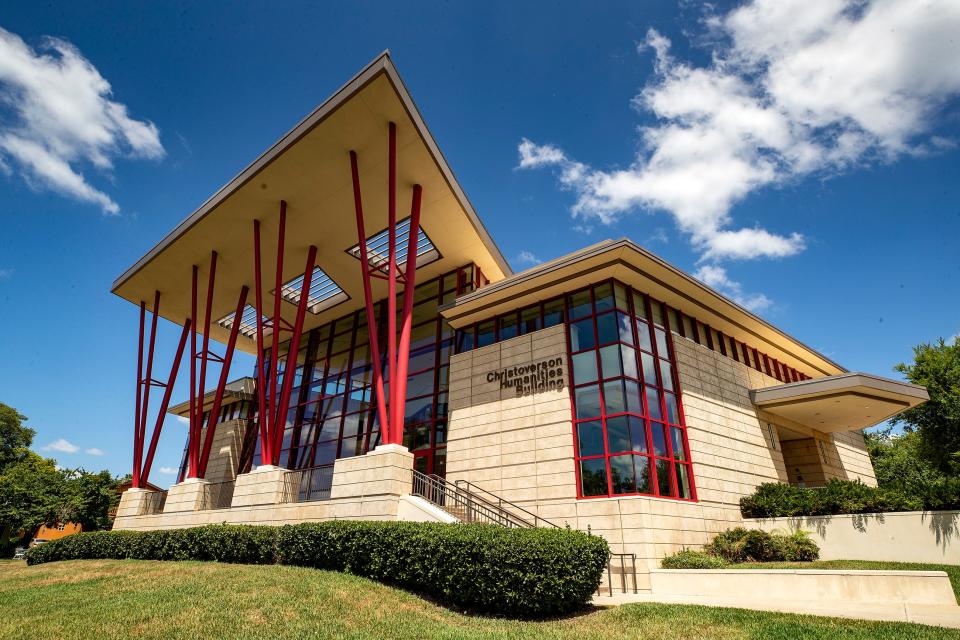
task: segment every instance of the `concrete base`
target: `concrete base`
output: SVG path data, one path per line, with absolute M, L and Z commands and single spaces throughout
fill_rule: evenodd
M 166 502 L 163 509 L 163 513 L 191 512 L 200 510 L 208 503 L 210 482 L 206 480 L 197 478 L 188 478 L 182 482 L 171 486 L 168 491 Z
M 405 447 L 398 445 L 380 445 L 366 455 L 335 460 L 330 499 L 361 498 L 376 496 L 401 496 L 410 492 L 414 456 Z
M 160 511 L 154 509 L 159 503 L 160 492 L 145 489 L 131 488 L 122 493 L 116 514 L 116 518 L 132 517 L 146 515 L 151 515 Z
M 287 475 L 291 473 L 289 470 L 270 465 L 262 465 L 250 473 L 237 475 L 231 507 L 248 507 L 258 505 L 271 505 L 284 503 L 288 501 L 287 492 L 296 495 L 296 489 L 288 491 L 286 480 Z

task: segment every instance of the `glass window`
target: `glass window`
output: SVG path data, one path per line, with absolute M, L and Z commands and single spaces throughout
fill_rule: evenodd
M 578 354 L 572 355 L 574 384 L 580 384 L 597 381 L 597 370 L 596 353 L 592 350 Z
M 661 382 L 664 389 L 673 391 L 674 387 L 672 373 L 672 367 L 669 361 L 661 359 L 659 361 L 661 377 Z
M 633 378 L 638 378 L 636 358 L 634 349 L 624 345 L 620 345 L 622 363 L 624 375 Z
M 624 415 L 606 419 L 608 449 L 610 453 L 625 452 L 632 450 L 629 416 Z
M 658 384 L 654 358 L 645 352 L 641 352 L 642 371 L 645 384 L 656 386 Z
M 578 451 L 578 455 L 583 456 L 604 455 L 604 447 L 603 432 L 601 424 L 599 420 L 577 423 Z
M 680 460 L 686 460 L 685 451 L 683 444 L 683 434 L 681 429 L 677 427 L 671 427 L 671 444 L 674 458 Z
M 627 411 L 626 399 L 624 393 L 623 380 L 614 380 L 616 381 L 607 382 L 603 384 L 604 406 L 606 414 L 621 413 Z
M 581 496 L 599 496 L 608 494 L 606 466 L 605 458 L 581 459 L 580 464 Z
M 663 424 L 658 422 L 651 422 L 650 424 L 654 453 L 658 456 L 668 456 L 666 442 L 665 429 Z
M 621 283 L 614 283 L 614 294 L 616 306 L 619 310 L 628 311 L 629 309 L 628 300 L 626 288 Z
M 589 289 L 572 294 L 569 298 L 568 307 L 569 314 L 568 318 L 572 320 L 588 315 L 592 314 L 592 308 Z
M 614 344 L 599 349 L 602 372 L 602 378 L 608 378 L 623 376 L 623 369 L 621 365 L 621 360 L 620 345 Z
M 649 352 L 653 351 L 649 325 L 645 322 L 637 319 L 636 324 L 638 346 L 643 350 Z
M 477 347 L 480 348 L 494 343 L 495 339 L 494 323 L 492 319 L 488 321 L 482 322 L 478 325 L 477 343 Z
M 615 307 L 612 284 L 608 283 L 595 286 L 594 291 L 596 306 L 596 312 L 599 313 L 604 311 L 611 310 Z
M 558 298 L 553 300 L 549 301 L 544 304 L 543 326 L 545 328 L 557 325 L 563 322 L 563 298 Z
M 520 334 L 523 335 L 536 331 L 540 328 L 540 309 L 539 304 L 522 310 L 520 314 Z
M 662 411 L 659 394 L 655 387 L 646 386 L 645 389 L 647 409 L 650 418 L 656 420 L 663 420 Z
M 676 474 L 678 486 L 678 493 L 680 498 L 689 499 L 693 498 L 690 486 L 690 480 L 689 465 L 676 463 Z
M 592 418 L 600 417 L 601 413 L 601 408 L 599 386 L 595 384 L 576 388 L 575 394 L 576 415 L 577 419 Z
M 589 318 L 571 323 L 569 329 L 570 333 L 571 349 L 574 352 L 595 348 L 596 344 L 593 328 L 593 320 Z
M 671 474 L 670 470 L 671 466 L 668 460 L 661 459 L 657 458 L 656 461 L 656 467 L 658 490 L 659 495 L 664 496 L 671 496 Z
M 636 483 L 635 472 L 633 462 L 634 456 L 630 454 L 610 457 L 610 473 L 612 489 L 612 494 L 627 494 L 636 492 Z
M 623 313 L 617 313 L 617 320 L 619 337 L 620 341 L 630 345 L 634 345 L 632 323 L 629 316 Z
M 597 317 L 597 329 L 599 344 L 608 344 L 619 340 L 619 329 L 615 313 L 607 313 Z
M 518 335 L 517 315 L 513 314 L 500 317 L 498 321 L 499 325 L 499 330 L 498 339 L 501 341 L 512 338 Z

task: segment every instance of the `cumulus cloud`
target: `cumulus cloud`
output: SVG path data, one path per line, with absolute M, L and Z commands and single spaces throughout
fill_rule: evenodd
M 84 450 L 85 453 L 91 455 L 96 456 L 100 456 L 107 455 L 105 451 L 99 448 L 93 447 Z
M 532 266 L 542 263 L 541 259 L 531 252 L 526 250 L 521 250 L 514 259 L 517 264 L 527 266 Z
M 955 144 L 932 133 L 939 110 L 960 92 L 960 18 L 960 4 L 953 0 L 896 1 L 892 0 L 754 0 L 704 21 L 715 45 L 709 65 L 699 67 L 673 57 L 669 39 L 652 29 L 638 49 L 653 52 L 655 74 L 632 101 L 635 109 L 653 116 L 653 124 L 639 129 L 640 149 L 628 168 L 607 170 L 594 168 L 569 157 L 559 146 L 522 139 L 518 146 L 519 169 L 555 168 L 561 186 L 577 196 L 572 211 L 578 225 L 596 221 L 607 225 L 634 209 L 668 211 L 699 253 L 703 263 L 731 259 L 781 258 L 804 250 L 804 236 L 794 232 L 780 233 L 757 227 L 737 228 L 730 209 L 754 191 L 809 175 L 831 175 L 876 162 L 890 162 L 902 156 L 929 153 Z
M 750 294 L 744 293 L 742 286 L 739 282 L 732 280 L 724 268 L 716 265 L 702 265 L 693 275 L 703 283 L 721 293 L 752 312 L 759 313 L 769 309 L 773 303 L 768 297 L 761 293 Z
M 178 473 L 178 469 L 172 467 L 166 466 L 161 466 L 158 470 L 160 474 L 167 475 L 175 475 Z
M 75 453 L 79 451 L 79 447 L 65 439 L 59 438 L 42 448 L 46 451 L 54 451 L 64 453 Z
M 113 94 L 110 84 L 88 60 L 71 44 L 61 39 L 45 38 L 37 51 L 18 36 L 0 28 L 0 165 L 8 174 L 14 166 L 32 187 L 49 189 L 67 196 L 97 205 L 107 214 L 119 214 L 119 206 L 105 193 L 89 183 L 79 168 L 86 164 L 100 171 L 110 171 L 116 156 L 157 159 L 165 154 L 157 127 L 151 122 L 131 118 L 125 105 L 111 99 Z

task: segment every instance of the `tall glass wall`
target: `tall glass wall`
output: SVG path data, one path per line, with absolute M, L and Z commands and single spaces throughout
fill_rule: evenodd
M 360 455 L 380 444 L 380 427 L 371 387 L 372 367 L 366 312 L 362 309 L 305 333 L 302 338 L 282 443 L 280 465 L 293 470 L 331 466 L 336 459 Z M 422 472 L 444 475 L 446 455 L 447 395 L 449 360 L 453 347 L 454 332 L 438 312 L 438 306 L 474 289 L 473 266 L 466 266 L 419 285 L 414 292 L 413 320 L 406 397 L 404 443 L 415 455 L 415 467 Z M 382 301 L 375 306 L 381 351 L 387 343 L 387 305 Z M 286 358 L 285 345 L 281 345 L 278 362 L 281 372 Z M 384 371 L 385 387 L 389 388 L 390 374 L 384 358 L 381 362 Z M 260 465 L 259 442 L 251 464 Z M 402 309 L 402 294 L 396 306 Z

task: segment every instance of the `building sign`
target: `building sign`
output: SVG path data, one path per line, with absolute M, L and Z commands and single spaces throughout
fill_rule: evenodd
M 523 365 L 487 372 L 486 379 L 488 383 L 499 382 L 501 389 L 514 389 L 517 397 L 525 396 L 548 391 L 562 391 L 565 385 L 564 377 L 563 360 L 561 356 Z

